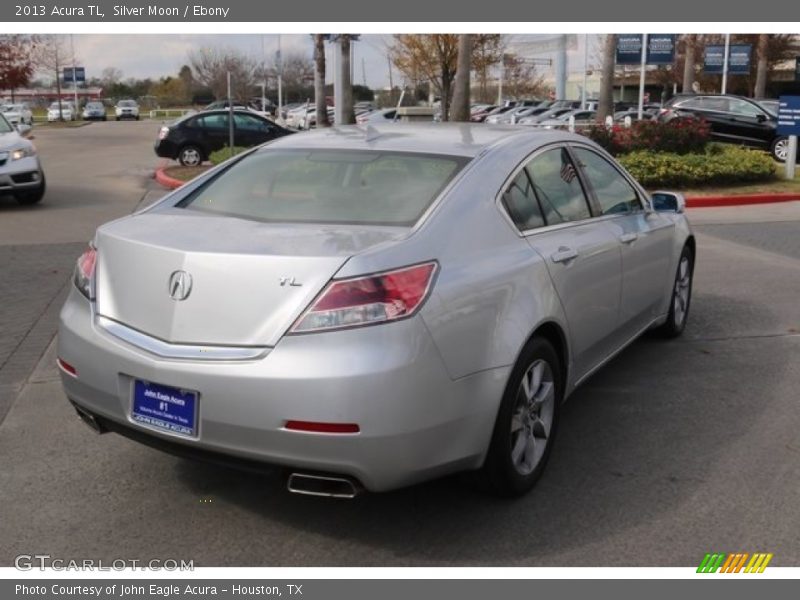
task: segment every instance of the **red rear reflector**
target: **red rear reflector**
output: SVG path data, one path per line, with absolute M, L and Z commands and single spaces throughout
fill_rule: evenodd
M 285 429 L 299 431 L 330 433 L 360 433 L 360 428 L 358 424 L 350 423 L 332 423 L 312 422 L 291 420 L 286 422 Z
M 77 373 L 76 369 L 71 365 L 59 357 L 57 360 L 57 364 L 62 370 L 71 375 L 76 377 Z

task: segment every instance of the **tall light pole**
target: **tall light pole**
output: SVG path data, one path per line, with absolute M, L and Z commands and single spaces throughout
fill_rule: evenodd
M 647 56 L 648 40 L 648 34 L 642 34 L 641 56 L 640 73 L 639 91 L 638 108 L 638 113 L 637 117 L 640 122 L 643 116 L 644 93 L 645 87 L 645 76 Z
M 726 94 L 727 86 L 727 79 L 729 64 L 730 40 L 730 33 L 725 34 L 725 41 L 723 61 L 723 69 L 721 91 L 722 94 Z

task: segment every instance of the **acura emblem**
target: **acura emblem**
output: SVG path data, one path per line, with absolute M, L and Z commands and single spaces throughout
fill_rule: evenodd
M 184 271 L 180 270 L 173 272 L 170 276 L 168 286 L 168 292 L 171 298 L 176 301 L 180 301 L 184 300 L 190 295 L 192 288 L 192 278 L 190 274 Z

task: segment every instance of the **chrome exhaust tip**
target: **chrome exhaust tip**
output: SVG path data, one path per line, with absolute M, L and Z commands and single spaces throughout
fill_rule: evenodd
M 292 493 L 305 495 L 347 499 L 353 499 L 363 491 L 363 487 L 357 480 L 347 477 L 331 475 L 321 475 L 305 473 L 291 473 L 288 478 L 287 485 L 287 490 Z
M 108 430 L 102 425 L 98 422 L 94 415 L 93 415 L 74 404 L 73 405 L 80 419 L 96 433 L 101 434 L 106 433 Z

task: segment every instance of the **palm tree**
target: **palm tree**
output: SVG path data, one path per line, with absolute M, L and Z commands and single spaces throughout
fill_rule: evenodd
M 326 67 L 324 41 L 324 34 L 314 34 L 314 59 L 315 63 L 314 84 L 315 93 L 316 123 L 318 128 L 329 127 L 330 123 L 328 117 L 327 105 L 325 93 L 325 73 Z
M 472 44 L 472 36 L 469 34 L 459 34 L 458 41 L 457 71 L 455 77 L 453 99 L 450 114 L 450 120 L 455 121 L 469 121 L 470 113 L 469 109 L 470 99 L 470 79 Z
M 604 42 L 601 76 L 601 81 L 597 114 L 597 120 L 602 123 L 608 115 L 613 115 L 614 106 L 613 91 L 616 51 L 616 35 L 612 34 L 607 34 Z

